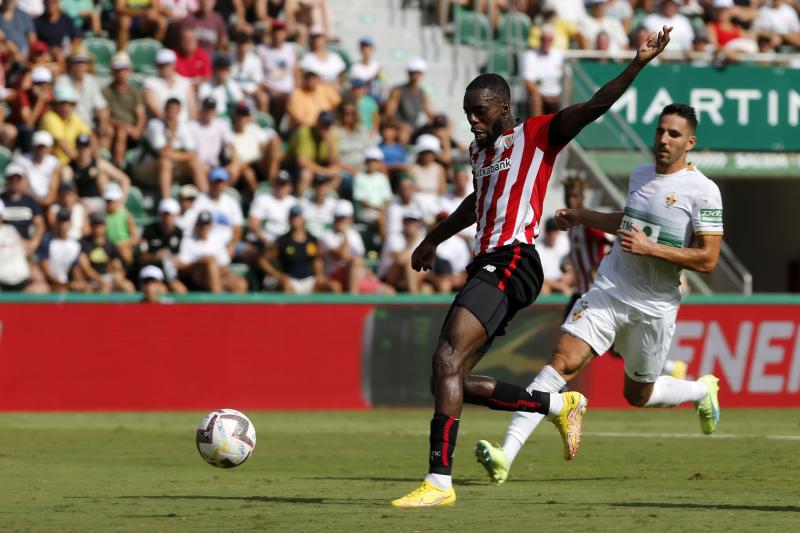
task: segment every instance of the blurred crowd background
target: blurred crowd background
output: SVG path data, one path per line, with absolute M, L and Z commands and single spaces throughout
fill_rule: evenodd
M 72 0 L 5 0 L 0 15 L 0 291 L 144 291 L 153 298 L 164 292 L 211 291 L 349 292 L 353 293 L 450 292 L 461 287 L 471 255 L 472 228 L 441 245 L 432 271 L 420 274 L 409 269 L 411 252 L 429 228 L 454 210 L 473 189 L 466 147 L 453 136 L 452 118 L 433 108 L 425 90 L 426 60 L 408 58 L 405 79 L 387 79 L 375 55 L 381 35 L 336 35 L 335 13 L 325 0 Z M 561 105 L 565 49 L 626 51 L 665 25 L 674 27 L 670 48 L 697 62 L 731 62 L 741 53 L 781 54 L 800 46 L 797 2 L 777 0 L 647 1 L 443 0 L 424 4 L 455 39 L 461 30 L 517 42 L 525 48 L 519 68 L 527 97 L 520 116 L 557 112 Z M 545 219 L 537 243 L 548 280 L 543 291 L 571 292 L 575 284 L 568 259 L 569 241 Z M 467 26 L 453 24 L 453 4 Z M 357 44 L 358 54 L 349 55 L 343 43 Z

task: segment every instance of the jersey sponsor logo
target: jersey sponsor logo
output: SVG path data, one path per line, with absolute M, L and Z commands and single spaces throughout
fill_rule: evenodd
M 476 179 L 484 177 L 503 170 L 507 170 L 511 168 L 511 161 L 510 157 L 502 160 L 497 163 L 482 168 L 474 172 L 475 177 Z
M 492 273 L 496 271 L 496 267 L 493 265 L 486 265 L 483 267 L 482 268 L 488 272 Z
M 635 218 L 628 215 L 624 215 L 621 224 L 621 229 L 629 231 L 632 231 L 634 226 L 638 228 L 653 242 L 658 242 L 658 238 L 661 231 L 661 226 L 643 221 Z
M 676 193 L 672 192 L 668 194 L 667 193 L 665 200 L 665 205 L 666 207 L 670 207 L 674 205 L 678 200 L 678 196 Z
M 700 209 L 700 222 L 712 224 L 722 224 L 722 209 Z

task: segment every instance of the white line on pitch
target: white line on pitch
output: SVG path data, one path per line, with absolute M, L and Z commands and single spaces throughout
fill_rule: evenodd
M 761 439 L 765 438 L 771 440 L 800 440 L 800 435 L 769 435 L 747 434 L 717 434 L 711 435 L 676 433 L 657 433 L 635 432 L 584 432 L 583 436 L 594 437 L 625 438 L 625 437 L 644 438 L 681 439 L 705 439 L 709 438 L 718 439 Z

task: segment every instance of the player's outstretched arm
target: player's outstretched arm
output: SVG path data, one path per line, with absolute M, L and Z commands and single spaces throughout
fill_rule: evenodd
M 474 192 L 465 198 L 456 210 L 429 233 L 412 253 L 412 268 L 417 271 L 428 270 L 432 267 L 436 249 L 438 245 L 476 222 L 476 196 Z
M 592 96 L 588 101 L 565 108 L 554 117 L 550 128 L 549 137 L 550 144 L 554 146 L 562 146 L 572 140 L 582 129 L 605 113 L 624 93 L 644 66 L 664 50 L 670 39 L 671 27 L 664 26 L 661 32 L 651 34 L 645 42 L 639 48 L 635 57 L 620 75 L 607 83 Z
M 590 210 L 582 209 L 558 209 L 555 213 L 555 219 L 559 229 L 565 230 L 574 225 L 583 225 L 598 229 L 605 233 L 612 234 L 616 233 L 620 226 L 623 215 L 621 211 L 608 213 Z
M 638 227 L 634 226 L 632 231 L 622 229 L 617 232 L 621 248 L 626 252 L 660 258 L 669 261 L 682 268 L 704 273 L 710 273 L 715 267 L 719 258 L 722 239 L 722 235 L 695 234 L 696 246 L 689 248 L 678 248 L 652 242 Z

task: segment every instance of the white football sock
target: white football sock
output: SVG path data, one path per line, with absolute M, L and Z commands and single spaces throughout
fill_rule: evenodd
M 449 475 L 430 473 L 428 473 L 424 479 L 441 489 L 446 490 L 452 487 L 452 477 Z
M 503 447 L 510 466 L 526 441 L 530 436 L 544 416 L 538 413 L 515 412 L 508 427 Z M 527 388 L 528 392 L 534 390 L 557 393 L 566 385 L 565 381 L 551 366 L 546 365 L 537 375 Z M 552 408 L 554 396 L 558 396 L 558 403 L 561 399 L 559 394 L 551 394 L 551 406 Z
M 644 407 L 673 407 L 689 401 L 694 402 L 702 400 L 708 393 L 708 389 L 704 382 L 697 381 L 679 380 L 669 376 L 660 376 L 654 384 L 652 393 Z
M 550 393 L 550 402 L 549 407 L 548 416 L 556 416 L 560 414 L 563 407 L 563 399 L 561 393 Z

